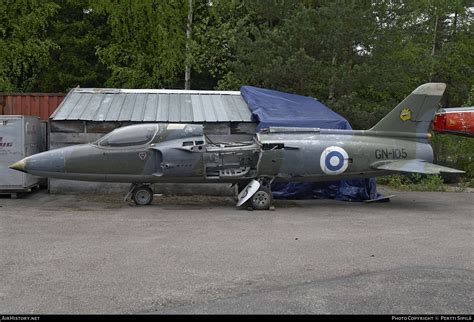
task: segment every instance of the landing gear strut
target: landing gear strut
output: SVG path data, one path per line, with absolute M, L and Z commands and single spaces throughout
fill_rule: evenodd
M 131 196 L 134 201 L 136 205 L 150 205 L 153 200 L 153 192 L 149 185 L 143 184 L 132 184 L 129 191 L 124 200 L 127 201 L 130 196 Z

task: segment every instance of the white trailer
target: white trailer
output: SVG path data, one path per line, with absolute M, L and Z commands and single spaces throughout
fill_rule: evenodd
M 46 135 L 45 126 L 38 117 L 31 116 L 11 115 L 0 115 L 0 194 L 10 194 L 12 198 L 16 198 L 18 193 L 31 191 L 31 189 L 38 187 L 41 182 L 41 178 L 28 174 L 12 170 L 8 166 L 28 156 L 41 152 L 45 150 Z

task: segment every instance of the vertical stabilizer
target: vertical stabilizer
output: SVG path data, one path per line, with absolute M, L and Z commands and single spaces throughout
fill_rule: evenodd
M 429 129 L 438 105 L 447 85 L 443 83 L 427 83 L 418 87 L 381 120 L 374 126 L 369 131 L 388 131 L 395 132 L 418 133 L 420 134 L 427 133 Z

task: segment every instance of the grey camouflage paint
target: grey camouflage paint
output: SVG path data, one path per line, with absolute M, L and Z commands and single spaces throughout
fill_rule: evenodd
M 432 164 L 433 154 L 429 141 L 428 131 L 436 109 L 445 89 L 445 83 L 427 83 L 416 89 L 370 130 L 354 131 L 305 128 L 275 128 L 265 129 L 255 135 L 253 142 L 215 143 L 205 138 L 202 125 L 178 124 L 144 124 L 131 126 L 137 131 L 156 126 L 154 138 L 144 144 L 119 146 L 101 146 L 102 139 L 97 142 L 44 152 L 19 161 L 12 168 L 39 176 L 75 180 L 138 183 L 182 182 L 199 183 L 227 182 L 244 184 L 253 179 L 272 181 L 322 181 L 372 177 L 401 172 L 435 173 L 446 172 L 463 173 L 461 171 Z M 118 134 L 114 131 L 105 137 Z

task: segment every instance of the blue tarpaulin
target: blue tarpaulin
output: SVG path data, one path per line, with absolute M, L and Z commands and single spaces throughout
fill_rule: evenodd
M 345 119 L 314 98 L 306 96 L 292 94 L 249 86 L 242 86 L 240 90 L 242 95 L 252 112 L 252 116 L 258 124 L 257 130 L 271 126 L 302 127 L 312 127 L 338 129 L 351 129 L 349 122 Z
M 349 122 L 345 119 L 314 98 L 249 86 L 241 86 L 240 91 L 242 96 L 251 110 L 253 119 L 258 122 L 257 131 L 272 126 L 297 127 L 310 127 L 330 129 L 351 129 Z M 376 184 L 374 179 L 361 179 L 359 180 L 348 180 L 312 183 L 276 183 L 272 185 L 273 196 L 278 199 L 303 199 L 326 198 L 348 201 L 363 201 L 380 197 L 376 190 Z

